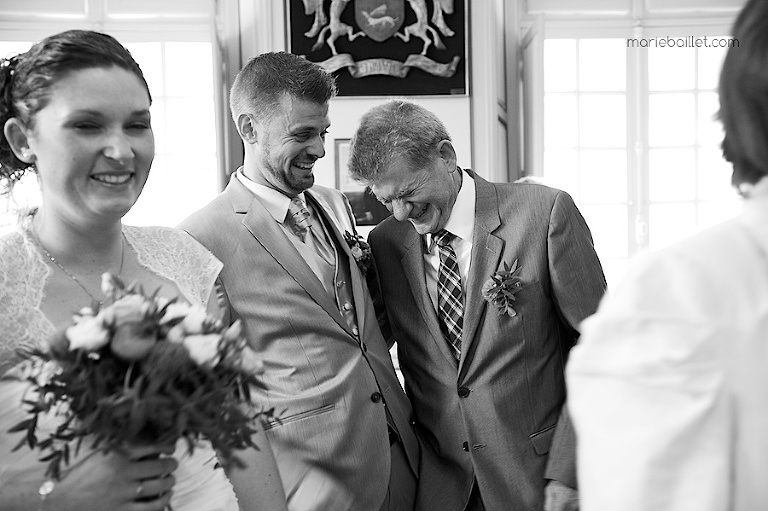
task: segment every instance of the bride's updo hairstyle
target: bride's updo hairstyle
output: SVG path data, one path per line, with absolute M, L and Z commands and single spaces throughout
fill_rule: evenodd
M 35 114 L 48 104 L 52 87 L 71 72 L 94 68 L 108 68 L 114 66 L 124 69 L 136 75 L 144 86 L 151 102 L 151 95 L 142 71 L 129 52 L 114 38 L 106 34 L 83 30 L 70 30 L 53 35 L 33 45 L 27 52 L 8 58 L 0 58 L 0 181 L 3 191 L 9 191 L 27 170 L 34 170 L 34 166 L 19 160 L 13 152 L 2 129 L 8 119 L 15 117 L 30 130 L 34 128 Z

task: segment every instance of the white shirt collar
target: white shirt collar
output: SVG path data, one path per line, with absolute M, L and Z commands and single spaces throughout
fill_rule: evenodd
M 476 193 L 474 181 L 470 175 L 466 172 L 457 167 L 457 170 L 463 174 L 462 182 L 449 218 L 444 228 L 446 230 L 465 241 L 471 243 L 473 238 L 475 214 Z M 428 246 L 432 246 L 432 236 L 430 233 Z
M 257 183 L 246 176 L 243 171 L 243 166 L 236 171 L 236 178 L 249 190 L 254 193 L 273 218 L 279 223 L 283 223 L 286 217 L 291 198 L 279 191 L 270 187 Z M 303 192 L 297 196 L 306 204 Z

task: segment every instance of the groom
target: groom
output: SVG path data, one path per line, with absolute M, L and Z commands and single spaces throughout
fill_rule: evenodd
M 249 344 L 264 362 L 263 387 L 254 389 L 256 401 L 277 411 L 280 420 L 267 424 L 265 429 L 281 473 L 289 503 L 295 489 L 288 474 L 295 459 L 330 475 L 340 488 L 338 494 L 350 493 L 352 511 L 413 510 L 419 449 L 411 424 L 411 407 L 395 375 L 387 345 L 379 329 L 367 286 L 344 234 L 356 232 L 349 204 L 340 192 L 314 184 L 313 164 L 324 155 L 324 139 L 329 126 L 328 109 L 336 90 L 332 76 L 306 59 L 287 53 L 266 53 L 251 60 L 237 75 L 231 93 L 231 113 L 245 147 L 244 165 L 234 172 L 225 191 L 181 225 L 209 249 L 225 264 L 220 278 L 229 303 L 230 319 L 242 319 Z M 340 509 L 329 505 L 318 509 Z

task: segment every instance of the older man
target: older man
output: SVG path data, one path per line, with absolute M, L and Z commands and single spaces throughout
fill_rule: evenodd
M 580 321 L 594 312 L 606 286 L 588 227 L 570 197 L 562 191 L 536 184 L 491 184 L 473 172 L 458 167 L 456 153 L 443 123 L 432 113 L 412 103 L 396 100 L 374 108 L 364 115 L 351 144 L 350 171 L 355 178 L 366 183 L 394 215 L 373 229 L 369 237 L 380 280 L 380 301 L 398 351 L 408 393 L 413 404 L 417 431 L 423 445 L 417 508 L 446 511 L 509 509 L 539 511 L 545 507 L 545 485 L 548 509 L 575 509 L 574 436 L 563 407 L 565 398 L 564 363 L 577 335 Z

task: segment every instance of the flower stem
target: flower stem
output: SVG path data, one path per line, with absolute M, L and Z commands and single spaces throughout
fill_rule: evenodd
M 124 382 L 124 389 L 127 390 L 130 388 L 130 383 L 134 367 L 134 363 L 131 363 L 128 368 L 125 375 Z

